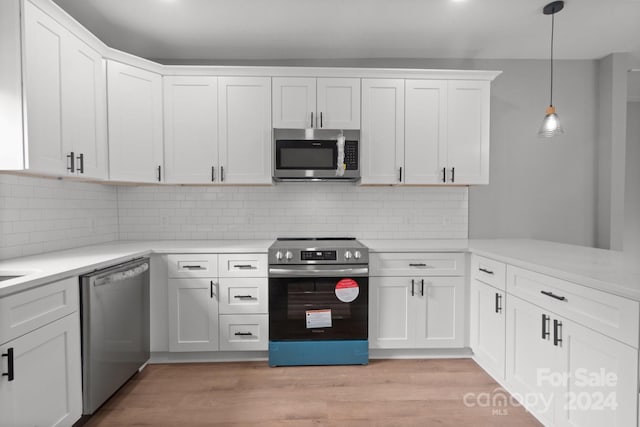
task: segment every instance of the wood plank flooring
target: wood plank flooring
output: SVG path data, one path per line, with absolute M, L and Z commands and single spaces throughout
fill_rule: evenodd
M 276 426 L 367 426 L 541 426 L 536 420 L 520 406 L 481 406 L 482 398 L 501 393 L 498 385 L 470 359 L 428 359 L 424 360 L 372 360 L 368 366 L 288 367 L 271 368 L 264 362 L 178 364 L 149 365 L 106 403 L 85 425 L 91 427 L 134 426 L 259 426 L 263 427 Z

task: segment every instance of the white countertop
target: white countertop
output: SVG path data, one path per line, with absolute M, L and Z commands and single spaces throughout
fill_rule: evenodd
M 214 241 L 198 240 L 174 241 L 130 241 L 114 242 L 71 249 L 43 254 L 0 261 L 0 276 L 9 275 L 24 274 L 24 276 L 0 282 L 0 297 L 64 278 L 85 273 L 154 253 L 266 253 L 268 248 L 274 242 L 270 240 L 220 240 Z
M 579 246 L 525 239 L 490 239 L 482 240 L 470 239 L 434 239 L 430 240 L 365 240 L 361 241 L 373 252 L 471 252 L 514 265 L 636 300 L 640 302 L 640 260 L 624 253 Z M 0 275 L 9 275 L 13 273 L 28 273 L 22 277 L 0 282 L 0 297 L 63 278 L 81 274 L 154 253 L 266 253 L 273 240 L 200 241 L 196 240 L 180 241 L 149 241 L 115 242 L 26 257 L 0 261 Z

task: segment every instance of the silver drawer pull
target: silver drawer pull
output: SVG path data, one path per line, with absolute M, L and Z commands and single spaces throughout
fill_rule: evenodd
M 204 270 L 205 268 L 204 266 L 198 265 L 184 265 L 180 268 L 191 270 Z
M 253 299 L 255 298 L 251 295 L 235 295 L 234 298 L 241 299 Z
M 490 270 L 489 270 L 481 267 L 477 269 L 482 272 L 487 274 L 494 275 L 494 272 Z
M 250 264 L 242 264 L 240 265 L 233 265 L 234 268 L 245 269 L 250 269 L 257 268 Z
M 424 263 L 411 263 L 410 262 L 409 267 L 419 267 L 428 268 L 432 268 L 432 267 Z
M 254 335 L 250 332 L 235 332 L 234 336 L 252 336 Z
M 541 291 L 541 293 L 552 298 L 562 301 L 567 301 L 567 299 L 566 297 L 557 295 L 552 292 L 548 291 Z

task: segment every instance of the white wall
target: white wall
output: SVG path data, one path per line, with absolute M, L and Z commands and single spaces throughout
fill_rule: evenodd
M 432 238 L 466 238 L 468 231 L 468 189 L 463 187 L 362 187 L 350 184 L 307 183 L 302 184 L 283 183 L 268 187 L 198 187 L 164 186 L 118 187 L 120 238 L 125 240 L 152 239 L 269 239 L 281 236 L 354 236 L 362 239 L 395 238 L 409 239 Z
M 117 192 L 115 187 L 98 184 L 66 181 L 4 174 L 0 174 L 0 259 L 17 257 L 116 240 L 118 235 Z
M 629 102 L 628 107 L 627 133 L 626 180 L 624 249 L 624 251 L 634 253 L 640 255 L 640 102 Z

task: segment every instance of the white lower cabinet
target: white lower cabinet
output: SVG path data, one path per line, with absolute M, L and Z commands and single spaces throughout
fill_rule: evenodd
M 0 427 L 26 426 L 71 426 L 81 417 L 82 407 L 82 397 L 79 317 L 77 311 L 60 319 L 19 337 L 0 346 L 2 378 L 0 376 Z M 13 374 L 12 379 L 7 374 Z M 11 360 L 12 367 L 8 366 Z
M 371 348 L 455 348 L 464 346 L 464 277 L 426 277 L 420 278 L 398 277 L 370 277 L 369 326 L 369 344 Z
M 516 297 L 509 296 L 507 320 L 506 359 L 506 382 L 510 392 L 522 401 L 528 409 L 547 425 L 583 427 L 596 426 L 637 426 L 638 353 L 636 349 Z
M 231 350 L 236 351 L 245 351 L 268 350 L 268 280 L 266 276 L 266 254 L 248 253 L 232 254 L 173 254 L 168 256 L 169 350 L 175 352 Z
M 246 315 L 220 315 L 220 350 L 250 351 L 257 350 L 268 350 L 268 314 L 248 314 Z
M 505 292 L 476 280 L 472 280 L 470 286 L 470 346 L 474 353 L 474 360 L 486 371 L 498 380 L 504 380 L 505 374 L 505 316 Z
M 217 281 L 211 278 L 192 278 L 188 279 L 169 279 L 168 283 L 169 289 L 169 351 L 215 351 L 219 350 L 218 337 L 218 300 Z

